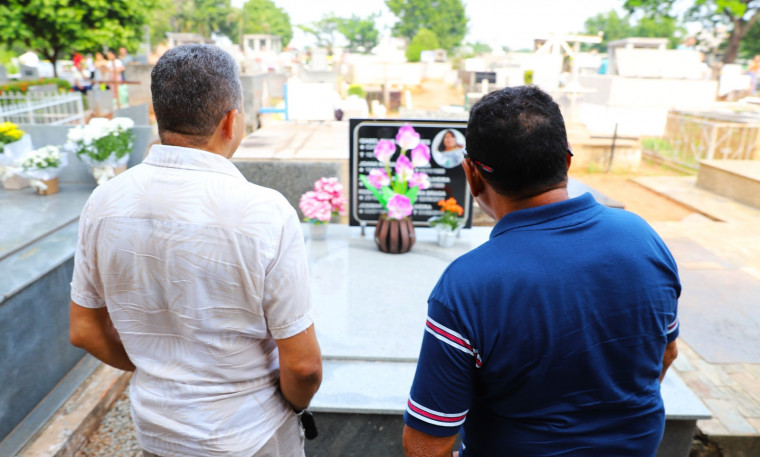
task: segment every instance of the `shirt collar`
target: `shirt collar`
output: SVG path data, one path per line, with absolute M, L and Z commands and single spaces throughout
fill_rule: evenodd
M 241 172 L 238 169 L 230 160 L 220 155 L 210 152 L 198 149 L 175 146 L 163 145 L 153 145 L 142 163 L 162 167 L 222 173 L 236 178 L 245 179 Z
M 561 219 L 570 215 L 584 211 L 597 206 L 600 212 L 604 207 L 596 202 L 591 193 L 586 193 L 581 196 L 550 204 L 516 211 L 509 213 L 500 219 L 494 227 L 490 235 L 491 240 L 492 239 L 508 231 L 524 227 L 532 226 L 549 223 L 555 227 L 560 227 L 578 223 L 578 219 L 572 219 L 572 221 Z M 598 212 L 594 211 L 589 217 L 594 215 Z

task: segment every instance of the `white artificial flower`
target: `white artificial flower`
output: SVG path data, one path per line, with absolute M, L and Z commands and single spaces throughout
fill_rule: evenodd
M 125 131 L 129 130 L 133 128 L 135 124 L 133 120 L 129 118 L 123 117 L 113 118 L 110 122 L 111 126 L 117 131 Z

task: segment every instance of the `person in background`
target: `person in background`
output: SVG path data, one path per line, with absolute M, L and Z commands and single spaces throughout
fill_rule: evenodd
M 91 74 L 87 67 L 85 60 L 80 55 L 80 58 L 74 61 L 73 84 L 72 89 L 81 92 L 85 96 L 92 87 Z
M 104 67 L 105 69 L 103 73 L 103 80 L 109 83 L 114 82 L 114 86 L 118 86 L 118 82 L 122 80 L 122 75 L 124 71 L 124 65 L 120 59 L 118 59 L 113 51 L 109 50 L 106 53 L 106 63 Z
M 488 456 L 545 457 L 549 456 L 654 457 L 664 432 L 665 416 L 659 384 L 677 354 L 676 338 L 678 334 L 677 302 L 681 289 L 676 264 L 664 242 L 644 220 L 632 213 L 599 205 L 590 193 L 569 199 L 566 174 L 572 160 L 563 119 L 557 104 L 536 86 L 510 87 L 488 94 L 472 107 L 466 132 L 466 154 L 462 165 L 472 194 L 485 213 L 497 220 L 489 241 L 450 263 L 429 296 L 427 320 L 419 359 L 404 418 L 403 446 L 408 457 L 450 457 L 457 433 L 463 431 L 459 457 Z
M 144 161 L 96 188 L 82 211 L 71 286 L 70 340 L 104 362 L 119 369 L 134 371 L 129 392 L 133 419 L 144 456 L 233 457 L 304 457 L 304 435 L 298 420 L 322 382 L 321 356 L 313 321 L 305 243 L 296 211 L 279 192 L 249 183 L 230 160 L 245 135 L 242 88 L 236 63 L 228 53 L 214 45 L 185 45 L 172 48 L 160 58 L 151 72 L 151 91 L 161 144 L 153 146 Z
M 103 53 L 99 52 L 95 52 L 93 63 L 95 70 L 95 79 L 102 81 L 107 80 L 106 75 L 108 71 L 108 62 L 104 57 Z
M 754 95 L 757 90 L 758 78 L 760 75 L 760 55 L 755 55 L 753 59 L 749 62 L 747 72 L 750 77 L 750 94 Z

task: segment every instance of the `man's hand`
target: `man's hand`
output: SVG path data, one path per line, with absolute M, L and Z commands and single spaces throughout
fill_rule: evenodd
M 663 363 L 662 370 L 660 378 L 659 377 L 661 383 L 663 379 L 667 370 L 672 363 L 678 356 L 678 351 L 677 347 L 676 340 L 671 341 L 673 342 L 668 343 L 666 347 L 665 352 L 663 359 Z
M 287 339 L 275 340 L 279 351 L 280 373 L 280 387 L 282 394 L 295 410 L 299 411 L 307 408 L 309 403 L 321 384 L 322 376 L 322 365 L 320 348 L 316 338 L 314 326 L 312 325 L 304 331 Z
M 416 430 L 405 425 L 403 432 L 403 445 L 406 457 L 452 457 L 453 454 L 452 449 L 456 441 L 456 434 L 449 437 L 435 437 Z
M 128 371 L 134 371 L 135 367 L 128 356 L 117 332 L 113 326 L 106 308 L 84 308 L 71 300 L 70 307 L 70 340 L 72 344 L 85 350 L 101 361 L 116 368 Z

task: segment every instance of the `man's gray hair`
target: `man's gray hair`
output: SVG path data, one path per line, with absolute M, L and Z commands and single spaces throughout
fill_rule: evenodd
M 210 137 L 226 113 L 234 109 L 242 110 L 242 89 L 239 77 L 237 64 L 230 54 L 215 45 L 197 44 L 190 44 L 175 47 L 167 51 L 156 64 L 151 73 L 151 88 L 153 105 L 160 135 L 168 131 L 201 138 Z

